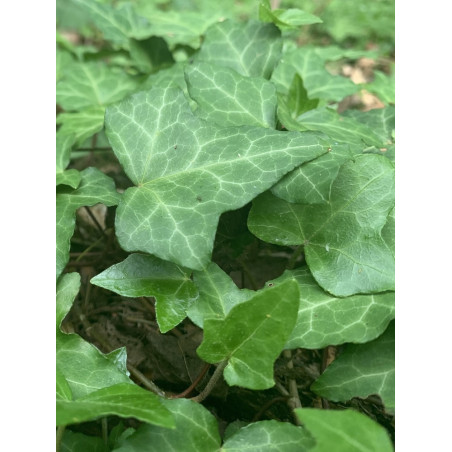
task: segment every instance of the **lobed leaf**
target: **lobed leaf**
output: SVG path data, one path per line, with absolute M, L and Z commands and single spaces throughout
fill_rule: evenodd
M 295 325 L 299 301 L 299 292 L 297 284 L 292 280 L 288 280 L 276 287 L 259 292 L 252 298 L 233 307 L 223 320 L 208 318 L 204 319 L 204 339 L 197 351 L 198 355 L 204 360 L 211 363 L 216 363 L 227 359 L 228 363 L 224 371 L 224 377 L 229 385 L 237 385 L 253 389 L 266 389 L 274 385 L 273 374 L 273 363 L 281 352 Z
M 281 55 L 282 46 L 281 33 L 274 24 L 264 24 L 251 20 L 243 24 L 232 20 L 228 19 L 222 22 L 212 25 L 206 32 L 203 43 L 200 50 L 195 57 L 195 61 L 214 62 L 218 65 L 228 67 L 245 76 L 269 79 Z
M 56 269 L 57 277 L 61 274 L 69 259 L 70 241 L 74 231 L 75 225 L 75 214 L 77 209 L 83 206 L 91 206 L 100 203 L 110 206 L 116 205 L 119 202 L 120 196 L 115 187 L 113 180 L 97 169 L 95 168 L 88 168 L 80 172 L 81 182 L 77 189 L 65 192 L 57 193 L 56 198 Z
M 276 122 L 276 93 L 274 85 L 263 78 L 242 76 L 232 69 L 208 63 L 199 63 L 195 65 L 188 65 L 185 70 L 185 74 L 190 97 L 195 100 L 199 107 L 197 114 L 202 118 L 221 126 L 230 126 L 253 125 L 264 127 L 275 128 Z
M 175 426 L 173 418 L 170 412 L 163 406 L 158 396 L 134 384 L 126 383 L 120 383 L 90 393 L 74 401 L 64 400 L 57 400 L 57 414 L 56 425 L 65 425 L 90 421 L 103 416 L 113 415 L 125 418 L 132 417 L 141 421 L 167 428 L 171 428 Z
M 149 255 L 132 254 L 122 262 L 111 267 L 91 279 L 91 283 L 127 297 L 134 297 L 151 296 L 156 298 L 156 313 L 159 326 L 162 334 L 173 328 L 186 317 L 186 310 L 197 297 L 197 290 L 190 278 L 191 272 L 174 264 Z
M 222 452 L 241 452 L 245 450 L 249 452 L 275 452 L 279 451 L 288 452 L 301 452 L 311 450 L 314 445 L 314 441 L 308 432 L 304 428 L 295 426 L 286 422 L 280 422 L 272 420 L 254 422 L 242 428 L 225 441 L 221 449 Z
M 204 122 L 193 114 L 182 92 L 174 88 L 165 89 L 156 87 L 147 92 L 137 93 L 119 104 L 109 107 L 106 114 L 106 132 L 113 149 L 129 178 L 138 186 L 126 190 L 117 211 L 116 232 L 122 248 L 128 251 L 142 251 L 176 263 L 184 267 L 201 270 L 209 263 L 219 216 L 225 211 L 239 208 L 272 185 L 286 173 L 305 161 L 312 160 L 326 151 L 325 142 L 313 133 L 286 133 L 257 127 L 223 128 Z
M 371 293 L 394 289 L 394 257 L 387 247 L 381 235 L 389 213 L 394 208 L 394 166 L 389 160 L 381 156 L 368 154 L 357 156 L 354 160 L 344 163 L 332 185 L 328 205 L 316 205 L 292 204 L 275 197 L 268 192 L 255 199 L 248 220 L 248 226 L 251 232 L 264 241 L 284 245 L 294 245 L 303 244 L 307 263 L 314 277 L 321 287 L 335 296 L 347 296 L 358 293 Z
M 124 440 L 119 448 L 114 449 L 114 452 L 140 452 L 144 451 L 151 452 L 178 452 L 182 451 L 187 452 L 213 452 L 219 450 L 221 441 L 218 429 L 218 425 L 214 416 L 205 408 L 200 404 L 194 402 L 187 399 L 177 399 L 169 400 L 162 400 L 162 404 L 170 411 L 174 418 L 175 424 L 175 429 L 169 430 L 159 426 L 147 424 L 142 425 L 131 435 Z
M 393 452 L 393 447 L 391 441 L 385 429 L 380 425 L 366 416 L 350 409 L 340 411 L 334 410 L 325 410 L 310 408 L 299 408 L 294 410 L 298 417 L 303 423 L 306 428 L 312 435 L 316 441 L 316 445 L 310 450 L 313 452 L 327 452 L 331 451 L 340 452 Z
M 395 396 L 394 392 L 395 384 L 395 353 L 394 322 L 391 322 L 385 332 L 378 338 L 370 342 L 358 345 L 350 344 L 342 354 L 328 366 L 324 373 L 311 385 L 311 389 L 320 396 L 333 401 L 347 401 L 354 397 L 364 398 L 372 394 L 379 394 L 387 410 L 393 413 L 395 408 Z
M 347 342 L 364 343 L 374 339 L 383 333 L 388 325 L 395 315 L 394 296 L 393 292 L 365 295 L 356 295 L 343 298 L 336 297 L 323 290 L 316 282 L 307 267 L 302 267 L 294 270 L 287 270 L 278 278 L 267 283 L 267 285 L 277 286 L 288 279 L 295 280 L 299 286 L 300 302 L 297 321 L 285 348 L 290 349 L 298 348 L 313 349 L 320 349 L 330 345 L 339 345 Z

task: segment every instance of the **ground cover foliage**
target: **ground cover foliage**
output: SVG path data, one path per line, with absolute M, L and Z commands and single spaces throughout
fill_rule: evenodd
M 245 1 L 212 2 L 205 0 L 57 0 L 56 98 L 57 106 L 56 161 L 56 393 L 57 449 L 61 451 L 184 451 L 188 452 L 241 451 L 392 451 L 394 446 L 394 289 L 394 155 L 394 5 L 388 1 Z

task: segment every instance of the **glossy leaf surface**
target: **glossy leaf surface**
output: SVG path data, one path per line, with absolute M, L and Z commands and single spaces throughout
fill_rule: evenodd
M 316 445 L 310 450 L 314 452 L 392 452 L 393 449 L 391 441 L 385 429 L 380 425 L 362 414 L 352 410 L 324 410 L 309 408 L 295 409 L 296 414 L 316 441 Z
M 347 296 L 358 293 L 371 293 L 394 289 L 394 259 L 381 236 L 381 232 L 394 205 L 394 166 L 388 159 L 375 155 L 362 155 L 342 165 L 332 185 L 328 205 L 308 205 L 288 203 L 267 193 L 254 200 L 248 221 L 249 228 L 256 236 L 271 243 L 286 245 L 296 245 L 303 244 L 308 265 L 316 281 L 327 291 L 337 296 Z
M 391 322 L 386 331 L 379 337 L 373 341 L 361 345 L 349 344 L 346 349 L 325 371 L 314 383 L 310 388 L 316 393 L 332 401 L 347 401 L 354 397 L 364 398 L 372 394 L 378 394 L 382 399 L 387 410 L 393 412 L 395 408 L 395 353 L 394 322 Z
M 91 279 L 91 283 L 127 297 L 155 297 L 157 319 L 161 332 L 164 333 L 173 328 L 186 317 L 186 310 L 197 297 L 197 290 L 190 278 L 191 272 L 167 261 L 162 260 L 150 255 L 132 254 L 122 262 L 111 267 Z
M 326 151 L 323 142 L 315 133 L 285 133 L 257 127 L 223 128 L 202 121 L 193 114 L 182 92 L 174 88 L 154 88 L 147 92 L 137 93 L 121 103 L 106 109 L 106 132 L 114 151 L 127 174 L 137 187 L 127 189 L 117 210 L 116 231 L 121 246 L 128 251 L 143 251 L 192 269 L 200 270 L 209 263 L 216 229 L 221 213 L 241 207 L 273 184 L 286 173 L 305 161 L 313 159 Z
M 230 310 L 224 320 L 220 320 L 209 318 L 204 320 L 204 339 L 197 351 L 198 355 L 204 360 L 211 363 L 216 363 L 227 359 L 228 363 L 224 371 L 224 377 L 229 385 L 237 385 L 253 389 L 266 389 L 274 385 L 273 374 L 273 363 L 282 350 L 295 324 L 298 309 L 299 299 L 298 285 L 293 280 L 289 280 L 276 287 L 261 291 L 247 301 L 237 305 Z

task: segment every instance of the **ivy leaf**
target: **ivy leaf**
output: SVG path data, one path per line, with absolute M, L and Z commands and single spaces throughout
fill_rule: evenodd
M 80 275 L 76 273 L 70 273 L 61 276 L 57 284 L 56 317 L 56 361 L 60 376 L 59 379 L 61 388 L 61 376 L 65 378 L 71 390 L 73 399 L 75 400 L 99 389 L 119 383 L 126 383 L 133 384 L 126 374 L 120 371 L 117 364 L 107 355 L 102 354 L 99 350 L 76 334 L 64 334 L 60 329 L 61 323 L 71 307 L 80 286 Z M 68 392 L 66 388 L 63 393 L 67 399 Z M 122 353 L 124 362 L 127 357 Z M 125 362 L 121 364 L 125 368 Z
M 216 363 L 227 359 L 228 363 L 224 371 L 224 378 L 230 386 L 237 385 L 253 389 L 266 389 L 274 385 L 273 374 L 273 364 L 285 345 L 295 324 L 298 310 L 299 298 L 298 286 L 293 280 L 289 280 L 276 287 L 260 292 L 247 301 L 234 306 L 223 320 L 208 318 L 204 320 L 204 339 L 197 351 L 198 355 L 204 360 L 211 363 Z
M 72 400 L 72 392 L 70 387 L 69 384 L 64 376 L 61 372 L 57 366 L 56 373 L 56 399 L 59 400 L 64 400 L 68 401 Z
M 98 437 L 89 436 L 81 433 L 76 432 L 66 429 L 64 433 L 60 447 L 60 452 L 84 452 L 88 451 L 93 452 L 105 452 L 105 444 L 102 438 Z
M 296 452 L 301 452 L 310 450 L 314 446 L 314 442 L 310 434 L 304 428 L 295 426 L 286 422 L 280 422 L 272 420 L 266 420 L 252 423 L 242 428 L 225 441 L 221 449 L 222 452 L 241 452 L 245 450 L 249 452 L 268 452 L 273 451 Z
M 75 112 L 61 113 L 56 117 L 56 124 L 61 126 L 60 127 L 57 134 L 68 135 L 73 134 L 75 138 L 75 145 L 81 145 L 86 140 L 103 129 L 105 112 L 105 107 L 92 107 Z
M 142 251 L 191 269 L 201 270 L 209 263 L 219 217 L 224 211 L 238 209 L 272 185 L 286 173 L 305 161 L 311 160 L 325 152 L 327 148 L 315 133 L 290 133 L 255 127 L 221 128 L 203 121 L 194 115 L 181 91 L 174 88 L 154 88 L 149 91 L 135 94 L 119 104 L 106 108 L 106 133 L 116 155 L 130 179 L 139 186 L 127 189 L 117 210 L 116 233 L 122 248 L 128 251 Z
M 91 62 L 87 63 L 80 63 L 72 67 L 70 71 L 66 71 L 63 78 L 57 83 L 56 92 L 56 97 L 57 103 L 65 110 L 72 111 L 96 106 L 96 107 L 108 105 L 122 99 L 128 94 L 137 89 L 138 85 L 136 80 L 119 69 L 111 68 L 106 64 L 101 62 Z
M 228 19 L 222 22 L 212 25 L 206 32 L 203 44 L 195 59 L 196 61 L 215 62 L 219 65 L 228 67 L 245 76 L 258 77 L 269 79 L 275 66 L 280 58 L 282 47 L 281 33 L 276 26 L 251 20 L 244 24 Z
M 242 76 L 232 69 L 212 64 L 200 63 L 194 65 L 188 65 L 185 71 L 188 90 L 190 97 L 196 101 L 199 106 L 198 115 L 202 118 L 218 125 L 231 126 L 252 125 L 275 128 L 276 122 L 276 107 L 277 101 L 275 88 L 273 84 L 262 78 Z
M 347 78 L 330 74 L 325 67 L 325 57 L 317 53 L 314 47 L 304 46 L 293 51 L 287 52 L 279 62 L 272 75 L 271 81 L 275 83 L 278 92 L 285 94 L 289 91 L 293 79 L 296 74 L 300 76 L 310 99 L 324 99 L 330 101 L 340 101 L 345 97 L 359 91 L 360 87 Z
M 162 405 L 158 396 L 134 384 L 126 383 L 122 383 L 107 387 L 91 393 L 79 398 L 75 401 L 57 400 L 57 412 L 56 425 L 65 425 L 84 422 L 96 419 L 103 416 L 112 415 L 128 418 L 132 417 L 141 421 L 167 428 L 171 428 L 175 426 L 173 418 L 170 412 Z
M 156 313 L 159 326 L 162 334 L 173 328 L 186 317 L 186 310 L 197 297 L 197 290 L 190 278 L 191 272 L 174 264 L 149 255 L 132 254 L 122 262 L 111 267 L 91 279 L 91 283 L 127 297 L 134 297 L 151 296 L 156 298 Z
M 73 146 L 77 138 L 72 134 L 63 134 L 57 132 L 56 137 L 56 185 L 67 185 L 73 188 L 77 188 L 81 180 L 80 172 L 74 169 L 65 170 L 70 161 L 70 154 Z
M 56 198 L 56 256 L 57 278 L 61 273 L 69 260 L 70 240 L 74 232 L 75 224 L 75 214 L 77 209 L 83 206 L 91 206 L 100 203 L 110 206 L 116 205 L 120 199 L 120 195 L 116 190 L 113 180 L 95 168 L 87 168 L 80 173 L 81 181 L 77 189 L 69 191 L 57 193 Z
M 347 401 L 354 397 L 365 398 L 372 394 L 379 394 L 387 410 L 394 413 L 395 405 L 395 351 L 394 322 L 391 322 L 385 332 L 379 337 L 373 341 L 361 345 L 350 344 L 342 354 L 328 366 L 324 373 L 311 385 L 311 389 L 320 396 L 333 401 Z
M 395 314 L 394 297 L 394 292 L 387 292 L 378 294 L 358 295 L 342 298 L 336 297 L 324 291 L 316 282 L 307 267 L 303 267 L 293 270 L 287 270 L 278 278 L 267 283 L 267 285 L 276 286 L 289 279 L 295 280 L 299 285 L 300 297 L 300 302 L 297 322 L 285 347 L 287 349 L 303 348 L 308 349 L 320 349 L 330 345 L 339 345 L 347 342 L 364 343 L 374 339 L 383 333 Z
M 288 203 L 267 193 L 255 199 L 248 220 L 248 226 L 251 232 L 264 241 L 282 245 L 294 245 L 303 244 L 307 263 L 314 277 L 321 287 L 335 296 L 347 296 L 359 293 L 371 293 L 394 289 L 394 260 L 381 235 L 389 213 L 394 208 L 394 166 L 389 160 L 381 156 L 368 154 L 357 156 L 355 160 L 344 163 L 332 185 L 329 202 L 325 205 L 308 205 Z
M 116 452 L 140 452 L 144 451 L 149 452 L 178 452 L 182 451 L 187 452 L 213 452 L 219 450 L 221 442 L 217 422 L 214 416 L 202 405 L 186 399 L 177 399 L 169 400 L 162 400 L 162 404 L 172 413 L 175 421 L 175 429 L 169 430 L 159 426 L 146 424 L 141 425 L 135 432 L 124 440 L 119 448 L 113 450 Z
M 295 29 L 302 25 L 306 25 L 318 23 L 322 23 L 322 20 L 316 16 L 299 9 L 271 9 L 270 0 L 262 0 L 259 6 L 259 19 L 264 22 L 272 22 L 282 30 L 288 30 Z
M 383 103 L 388 104 L 395 104 L 395 74 L 393 73 L 389 76 L 384 73 L 380 71 L 373 71 L 374 77 L 373 81 L 369 83 L 364 85 L 365 89 L 370 92 L 376 95 Z
M 316 445 L 310 450 L 313 452 L 326 452 L 330 451 L 339 452 L 393 452 L 393 447 L 387 431 L 380 425 L 366 416 L 350 409 L 342 410 L 325 410 L 310 408 L 296 408 L 295 413 L 315 439 Z
M 194 271 L 193 276 L 194 282 L 199 290 L 199 296 L 195 302 L 187 309 L 187 314 L 192 321 L 201 328 L 203 328 L 204 320 L 208 318 L 224 319 L 232 308 L 239 303 L 249 300 L 256 292 L 246 289 L 239 289 L 230 277 L 219 267 L 215 263 L 211 262 L 203 271 Z
M 155 72 L 165 67 L 173 64 L 174 60 L 172 55 L 165 40 L 156 36 L 152 36 L 144 40 L 140 40 L 130 39 L 129 44 L 129 50 L 131 57 L 135 64 L 135 65 L 141 72 L 146 73 Z

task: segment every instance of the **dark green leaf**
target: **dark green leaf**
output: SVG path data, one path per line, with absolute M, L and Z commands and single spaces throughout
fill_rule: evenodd
M 387 410 L 393 412 L 395 407 L 395 353 L 394 322 L 391 322 L 384 334 L 373 341 L 361 345 L 349 344 L 346 349 L 325 371 L 312 385 L 311 389 L 322 397 L 334 401 L 347 401 L 354 397 L 365 398 L 372 394 L 379 394 Z
M 133 297 L 152 296 L 156 298 L 156 309 L 157 319 L 162 334 L 173 328 L 186 317 L 186 310 L 197 297 L 197 290 L 190 278 L 191 272 L 167 261 L 162 260 L 150 255 L 132 254 L 122 262 L 113 266 L 91 279 L 91 283 L 127 297 Z
M 102 438 L 89 436 L 82 433 L 73 432 L 67 429 L 66 429 L 62 440 L 60 448 L 60 452 L 106 452 L 105 444 Z
M 121 103 L 106 109 L 106 132 L 114 151 L 128 176 L 138 187 L 127 189 L 117 210 L 116 231 L 121 246 L 128 251 L 143 251 L 192 269 L 201 270 L 209 263 L 219 217 L 223 212 L 241 207 L 297 166 L 326 152 L 326 145 L 315 133 L 290 133 L 255 127 L 223 128 L 202 121 L 193 114 L 182 92 L 174 88 L 154 88 L 147 92 L 137 93 Z
M 223 320 L 208 318 L 204 320 L 204 339 L 197 352 L 202 359 L 211 363 L 216 363 L 227 359 L 228 363 L 224 371 L 224 376 L 229 385 L 237 385 L 253 389 L 266 389 L 274 385 L 273 374 L 273 363 L 282 350 L 295 325 L 299 302 L 299 294 L 298 285 L 291 279 L 275 287 L 259 292 L 252 298 L 233 307 Z

